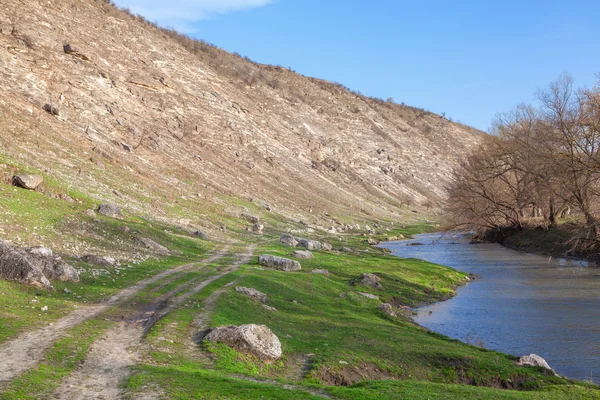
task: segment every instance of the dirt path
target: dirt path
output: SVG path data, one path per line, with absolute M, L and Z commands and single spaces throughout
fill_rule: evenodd
M 60 386 L 54 393 L 54 399 L 116 399 L 122 396 L 121 384 L 130 373 L 130 368 L 139 361 L 143 345 L 142 341 L 143 337 L 154 324 L 179 307 L 187 300 L 211 283 L 235 270 L 241 265 L 248 262 L 255 247 L 250 245 L 244 254 L 240 254 L 233 264 L 219 273 L 198 283 L 184 283 L 156 300 L 144 310 L 137 310 L 118 326 L 107 331 L 103 337 L 96 341 L 92 346 L 83 365 L 62 381 Z
M 15 378 L 36 365 L 43 359 L 45 352 L 50 346 L 64 335 L 65 331 L 127 300 L 151 284 L 155 283 L 176 273 L 192 269 L 202 264 L 208 264 L 226 255 L 231 246 L 227 245 L 207 259 L 197 262 L 183 265 L 167 271 L 162 272 L 150 278 L 142 280 L 131 286 L 120 291 L 101 303 L 81 307 L 70 314 L 45 327 L 24 334 L 14 339 L 0 345 L 0 385 Z

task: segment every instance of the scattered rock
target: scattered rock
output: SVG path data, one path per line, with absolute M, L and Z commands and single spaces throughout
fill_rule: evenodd
M 383 303 L 377 308 L 392 317 L 396 318 L 397 316 L 392 305 L 388 303 Z
M 49 280 L 53 280 L 75 282 L 79 282 L 80 279 L 77 270 L 72 266 L 68 264 L 58 257 L 54 256 L 55 257 L 49 257 L 42 260 L 41 261 L 43 264 L 42 272 Z
M 281 243 L 291 247 L 295 247 L 298 245 L 298 241 L 291 235 L 287 234 L 283 234 L 282 236 L 281 234 L 280 241 Z
M 243 213 L 241 214 L 241 218 L 253 224 L 258 224 L 260 221 L 259 217 L 254 216 L 249 214 Z
M 298 242 L 298 246 L 305 248 L 307 250 L 321 250 L 323 249 L 323 245 L 321 242 L 304 238 L 296 238 L 297 242 Z
M 80 260 L 92 265 L 104 267 L 110 267 L 116 264 L 116 260 L 112 257 L 92 255 L 87 255 L 80 257 Z
M 123 233 L 128 233 L 132 230 L 127 226 L 123 225 L 118 228 L 119 231 Z
M 27 258 L 25 253 L 12 248 L 7 242 L 0 241 L 0 277 L 6 279 L 32 285 L 41 288 L 52 288 L 51 284 L 47 278 L 40 269 Z
M 43 312 L 49 311 L 47 310 L 49 309 L 48 306 L 44 306 L 39 309 Z
M 280 270 L 288 272 L 301 270 L 301 264 L 297 261 L 275 256 L 269 255 L 260 255 L 259 258 L 259 264 L 266 267 Z
M 50 104 L 47 103 L 42 106 L 42 108 L 43 110 L 50 114 L 54 116 L 59 116 L 59 110 L 57 107 L 53 106 Z
M 327 251 L 331 251 L 333 247 L 332 246 L 331 244 L 324 242 L 320 243 L 322 244 L 322 250 Z
M 520 357 L 516 364 L 522 366 L 530 366 L 541 367 L 549 370 L 555 375 L 557 375 L 555 371 L 550 367 L 546 360 L 539 356 L 535 354 L 531 354 Z
M 108 203 L 106 204 L 101 204 L 98 208 L 98 212 L 103 215 L 114 218 L 123 218 L 123 215 L 121 209 L 118 205 L 112 203 Z
M 264 308 L 270 311 L 277 312 L 279 311 L 274 307 L 270 306 L 269 306 L 265 304 L 263 304 L 263 308 Z
M 207 241 L 209 240 L 209 238 L 207 234 L 201 231 L 196 231 L 192 234 L 195 236 Z
M 329 271 L 326 269 L 313 269 L 311 272 L 311 273 L 325 275 L 323 276 L 329 277 Z
M 296 250 L 291 254 L 295 257 L 301 259 L 310 259 L 314 258 L 314 256 L 310 251 L 306 250 Z
M 270 361 L 280 359 L 282 355 L 281 343 L 275 334 L 266 325 L 260 325 L 250 324 L 248 325 L 219 327 L 212 330 L 204 339 L 212 342 L 223 343 L 241 352 L 253 354 L 262 360 Z
M 169 249 L 164 246 L 163 246 L 148 238 L 137 236 L 135 239 L 136 243 L 156 252 L 162 254 L 167 254 L 169 253 Z
M 371 245 L 377 245 L 381 242 L 379 240 L 372 238 L 368 238 L 367 241 L 368 244 Z
M 358 282 L 359 284 L 369 286 L 374 288 L 378 290 L 383 290 L 383 288 L 381 284 L 380 285 L 381 278 L 374 274 L 369 273 L 365 273 L 363 274 L 362 274 L 361 278 Z
M 367 293 L 361 292 L 359 292 L 357 293 L 365 297 L 370 299 L 379 300 L 379 297 L 375 295 Z
M 256 224 L 253 225 L 252 230 L 254 232 L 258 233 L 262 233 L 264 229 L 264 225 L 256 223 Z
M 31 190 L 35 190 L 43 181 L 43 176 L 36 174 L 18 174 L 14 176 L 12 181 L 14 186 L 17 186 L 26 189 Z
M 267 300 L 267 295 L 253 288 L 241 287 L 237 286 L 239 287 L 235 287 L 235 291 L 236 291 L 243 294 L 253 298 L 261 302 L 265 303 Z
M 342 247 L 338 250 L 341 252 L 351 253 L 353 250 L 350 248 L 346 247 Z
M 76 50 L 68 43 L 64 44 L 63 49 L 65 53 L 81 59 L 85 61 L 89 61 L 91 59 L 85 55 Z
M 92 209 L 89 209 L 85 211 L 85 214 L 90 217 L 93 218 L 97 217 L 96 216 L 96 212 Z

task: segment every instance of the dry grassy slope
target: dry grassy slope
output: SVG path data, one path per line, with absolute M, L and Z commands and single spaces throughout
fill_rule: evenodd
M 417 204 L 442 198 L 451 167 L 481 138 L 481 133 L 433 114 L 407 107 L 385 105 L 356 95 L 328 82 L 307 78 L 281 68 L 268 68 L 270 76 L 281 83 L 276 89 L 261 82 L 249 86 L 220 72 L 155 28 L 99 0 L 65 0 L 61 2 L 0 0 L 0 140 L 5 153 L 99 199 L 115 201 L 132 210 L 165 218 L 199 218 L 203 209 L 221 213 L 227 207 L 219 202 L 222 194 L 269 203 L 281 215 L 325 226 L 324 213 L 358 218 L 397 218 L 399 200 L 413 199 Z M 87 61 L 62 51 L 67 42 L 91 60 Z M 41 110 L 46 102 L 56 106 L 61 113 L 57 118 Z M 128 152 L 122 144 L 136 147 Z

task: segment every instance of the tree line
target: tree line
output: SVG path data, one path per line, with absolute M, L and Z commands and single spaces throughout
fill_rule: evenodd
M 573 78 L 566 73 L 536 94 L 537 104 L 521 104 L 512 110 L 496 117 L 489 135 L 483 141 L 480 147 L 467 158 L 454 173 L 454 178 L 449 188 L 449 199 L 445 208 L 456 225 L 481 230 L 521 229 L 533 222 L 546 228 L 555 226 L 560 218 L 570 215 L 586 227 L 586 239 L 596 244 L 600 230 L 597 212 L 600 206 L 600 77 L 597 85 L 592 88 L 575 88 Z

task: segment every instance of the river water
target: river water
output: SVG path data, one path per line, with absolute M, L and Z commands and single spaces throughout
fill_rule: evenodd
M 381 247 L 387 247 L 396 255 L 403 258 L 418 258 L 480 276 L 457 291 L 457 296 L 449 300 L 420 308 L 415 320 L 418 324 L 455 339 L 483 344 L 487 348 L 519 356 L 532 353 L 540 355 L 561 375 L 580 380 L 593 378 L 596 383 L 600 383 L 600 268 L 588 266 L 586 262 L 553 258 L 509 250 L 497 244 L 469 244 L 470 238 L 459 234 L 418 234 L 413 240 L 387 243 Z M 420 242 L 423 246 L 406 246 L 412 242 Z

